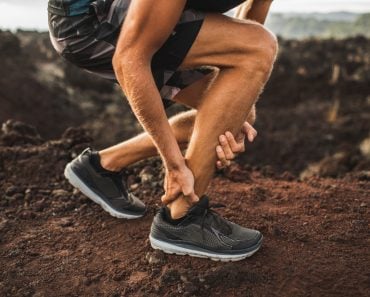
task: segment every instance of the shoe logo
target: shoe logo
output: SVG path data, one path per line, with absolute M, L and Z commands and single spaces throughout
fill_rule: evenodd
M 232 248 L 234 242 L 235 243 L 239 241 L 237 240 L 235 240 L 227 236 L 226 236 L 219 231 L 211 227 L 212 232 L 216 235 L 216 236 L 224 245 L 229 247 Z

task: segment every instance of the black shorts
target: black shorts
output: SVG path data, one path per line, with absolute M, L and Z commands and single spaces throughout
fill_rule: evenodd
M 116 0 L 112 1 L 96 0 L 91 3 L 90 13 L 76 16 L 61 16 L 49 12 L 49 26 L 51 41 L 58 53 L 67 60 L 80 67 L 92 73 L 116 82 L 116 79 L 112 64 L 112 58 L 114 54 L 120 30 L 126 16 L 131 0 Z M 177 70 L 190 49 L 202 26 L 206 12 L 216 12 L 223 13 L 243 2 L 242 0 L 188 0 L 185 8 L 179 20 L 172 33 L 161 48 L 154 55 L 152 61 L 152 73 L 166 108 L 171 105 L 171 101 L 178 92 L 206 75 L 207 71 L 198 69 L 181 71 Z

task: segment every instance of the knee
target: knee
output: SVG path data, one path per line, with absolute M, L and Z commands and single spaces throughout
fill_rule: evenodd
M 275 62 L 278 51 L 278 44 L 276 36 L 269 30 L 264 27 L 262 27 L 261 36 L 261 47 L 260 49 L 262 54 L 269 64 L 270 63 L 271 65 Z
M 255 104 L 254 104 L 251 109 L 247 117 L 247 120 L 246 120 L 249 124 L 254 125 L 254 124 L 256 120 L 256 109 Z
M 259 71 L 270 73 L 277 56 L 278 50 L 278 44 L 276 36 L 269 30 L 263 26 L 259 24 L 252 24 L 252 31 L 249 27 L 248 32 L 249 35 L 247 39 L 249 43 L 252 41 L 254 44 L 246 44 L 244 52 L 244 57 L 242 65 L 244 65 L 250 69 L 251 67 L 255 70 L 261 70 Z M 253 37 L 251 40 L 251 33 Z

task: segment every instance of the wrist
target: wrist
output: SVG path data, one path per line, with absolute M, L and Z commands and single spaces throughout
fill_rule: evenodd
M 170 171 L 177 171 L 183 169 L 185 166 L 186 168 L 185 158 L 181 156 L 181 158 L 177 158 L 173 160 L 166 160 L 164 165 L 167 170 Z

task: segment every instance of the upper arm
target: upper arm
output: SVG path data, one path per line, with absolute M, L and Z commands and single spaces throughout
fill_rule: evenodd
M 172 31 L 179 19 L 184 8 L 186 0 L 132 0 L 118 40 L 115 56 L 118 58 L 128 52 L 130 52 L 150 58 L 160 48 L 170 35 Z

